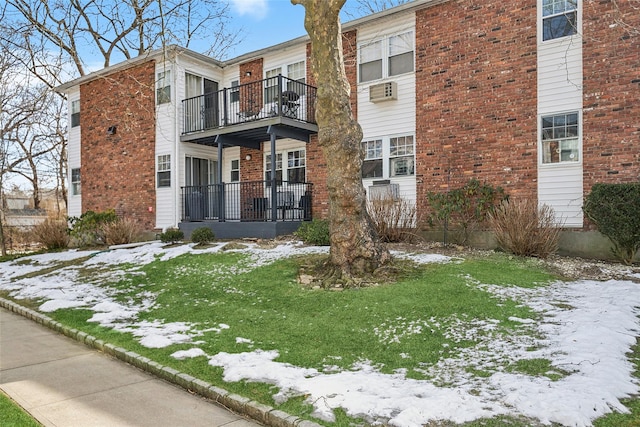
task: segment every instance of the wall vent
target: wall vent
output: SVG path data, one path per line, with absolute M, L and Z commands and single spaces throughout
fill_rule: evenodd
M 379 102 L 389 100 L 393 100 L 397 99 L 397 82 L 386 82 L 379 84 L 371 85 L 369 88 L 371 102 Z
M 400 198 L 399 191 L 399 184 L 391 184 L 373 185 L 368 187 L 368 194 L 369 200 L 375 200 L 391 198 L 391 199 L 396 200 Z

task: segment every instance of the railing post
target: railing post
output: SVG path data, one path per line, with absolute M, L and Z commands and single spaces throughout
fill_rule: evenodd
M 280 73 L 278 76 L 278 89 L 277 98 L 278 112 L 278 116 L 283 116 L 282 112 L 283 92 L 283 77 Z
M 227 90 L 229 90 L 225 87 L 224 89 L 223 87 L 223 118 L 224 126 L 228 126 L 228 99 Z

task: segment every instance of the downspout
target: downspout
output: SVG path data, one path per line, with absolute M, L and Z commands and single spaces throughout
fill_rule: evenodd
M 175 176 L 174 194 L 173 221 L 173 226 L 177 228 L 179 223 L 179 217 L 178 210 L 180 210 L 180 195 L 179 174 L 181 161 L 179 161 L 180 131 L 180 124 L 182 121 L 179 115 L 180 111 L 177 96 L 178 93 L 177 88 L 177 62 L 172 62 L 174 71 L 172 74 L 172 89 L 174 96 L 174 118 L 173 123 L 175 131 L 174 148 L 174 166 L 173 168 Z

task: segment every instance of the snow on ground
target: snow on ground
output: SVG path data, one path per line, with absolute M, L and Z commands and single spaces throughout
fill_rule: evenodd
M 495 332 L 496 322 L 463 318 L 414 320 L 401 319 L 381 324 L 374 332 L 381 343 L 394 342 L 409 334 L 420 333 L 423 328 L 444 328 L 445 337 L 455 340 L 472 337 L 480 342 L 477 346 L 459 351 L 452 357 L 423 369 L 431 381 L 408 379 L 403 371 L 384 375 L 367 361 L 362 361 L 346 372 L 328 365 L 322 372 L 275 361 L 279 355 L 278 351 L 255 350 L 238 354 L 223 353 L 208 355 L 192 340 L 204 332 L 195 325 L 184 322 L 139 321 L 138 314 L 155 306 L 155 295 L 146 291 L 126 303 L 116 301 L 117 293 L 81 278 L 79 268 L 90 268 L 97 275 L 111 274 L 115 280 L 123 277 L 113 265 L 128 265 L 128 273 L 157 259 L 166 260 L 188 253 L 218 252 L 223 244 L 200 250 L 186 244 L 168 248 L 158 242 L 140 247 L 99 252 L 67 252 L 34 256 L 0 264 L 0 289 L 8 290 L 13 298 L 42 300 L 40 311 L 51 312 L 60 308 L 81 307 L 95 312 L 90 321 L 135 335 L 144 346 L 159 348 L 178 343 L 192 343 L 193 349 L 172 353 L 176 359 L 207 357 L 211 365 L 223 367 L 225 381 L 258 381 L 275 385 L 280 389 L 274 397 L 279 403 L 293 396 L 307 396 L 307 401 L 315 407 L 314 416 L 331 421 L 334 408 L 342 407 L 349 415 L 397 426 L 420 426 L 433 419 L 461 422 L 504 414 L 521 415 L 569 426 L 590 426 L 593 419 L 615 410 L 627 412 L 618 399 L 639 393 L 638 382 L 632 377 L 633 367 L 626 357 L 639 332 L 640 285 L 624 281 L 581 281 L 531 289 L 472 283 L 502 298 L 515 298 L 540 314 L 541 320 L 510 318 L 531 333 L 506 337 Z M 327 248 L 309 247 L 290 242 L 268 249 L 252 245 L 238 251 L 251 255 L 250 269 L 296 253 L 326 253 Z M 535 358 L 552 360 L 552 372 L 561 374 L 556 382 L 544 377 L 534 377 L 504 370 L 505 362 Z M 450 262 L 452 258 L 428 254 L 405 254 L 397 252 L 393 255 L 421 262 Z M 487 379 L 469 373 L 468 368 L 492 373 Z M 62 264 L 87 256 L 92 256 L 80 266 Z M 49 268 L 46 277 L 29 278 L 28 274 Z M 220 324 L 207 330 L 220 332 L 233 326 Z M 237 336 L 236 342 L 253 346 L 253 341 Z

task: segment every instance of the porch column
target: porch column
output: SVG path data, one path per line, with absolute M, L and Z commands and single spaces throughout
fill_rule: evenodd
M 217 185 L 218 191 L 215 192 L 218 194 L 218 218 L 220 222 L 224 222 L 226 218 L 226 203 L 225 186 L 223 182 L 222 174 L 223 164 L 223 151 L 224 145 L 222 142 L 222 138 L 218 135 L 215 140 L 217 144 L 218 163 L 217 178 Z
M 268 130 L 270 137 L 271 161 L 271 201 L 272 199 L 271 208 L 271 215 L 272 221 L 277 221 L 277 198 L 276 175 L 276 140 L 277 136 L 274 128 L 270 126 Z

